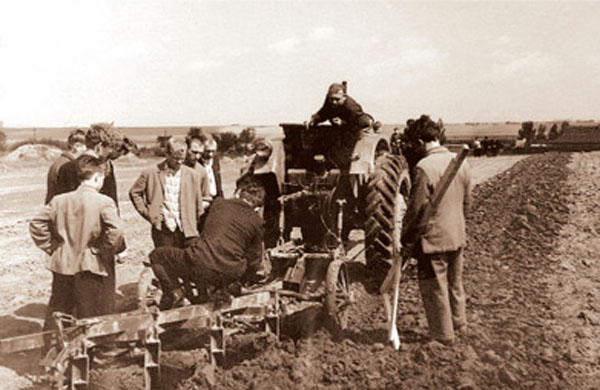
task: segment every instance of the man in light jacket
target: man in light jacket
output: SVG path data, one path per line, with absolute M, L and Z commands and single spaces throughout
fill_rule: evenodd
M 129 191 L 130 198 L 135 208 L 142 217 L 152 224 L 152 237 L 155 247 L 168 246 L 183 247 L 187 239 L 199 236 L 197 227 L 198 221 L 203 212 L 201 188 L 198 175 L 194 170 L 183 164 L 187 151 L 185 139 L 178 137 L 172 137 L 167 141 L 166 152 L 166 159 L 158 164 L 143 171 Z
M 413 255 L 418 262 L 419 286 L 429 326 L 429 332 L 432 339 L 451 346 L 455 339 L 455 331 L 464 332 L 467 326 L 464 288 L 462 279 L 463 265 L 463 249 L 466 244 L 465 217 L 470 207 L 471 177 L 469 165 L 464 161 L 450 185 L 437 210 L 425 227 L 420 219 L 423 211 L 429 201 L 445 170 L 455 155 L 439 143 L 441 132 L 440 126 L 424 115 L 416 121 L 410 121 L 407 133 L 411 135 L 412 141 L 422 158 L 417 162 L 414 171 L 414 180 L 404 220 L 401 239 L 403 246 L 414 245 Z M 424 232 L 418 237 L 417 232 Z
M 122 223 L 118 216 L 116 207 L 112 199 L 105 195 L 98 193 L 104 182 L 106 165 L 104 161 L 94 156 L 84 155 L 77 159 L 77 172 L 82 184 L 74 191 L 54 196 L 50 202 L 30 222 L 30 234 L 36 245 L 49 255 L 47 266 L 53 276 L 51 295 L 46 314 L 44 330 L 55 328 L 55 323 L 52 318 L 54 312 L 73 314 L 80 318 L 108 314 L 114 310 L 114 256 L 125 250 Z

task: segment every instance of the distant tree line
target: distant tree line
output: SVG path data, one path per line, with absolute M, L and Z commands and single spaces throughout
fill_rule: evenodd
M 518 132 L 518 137 L 521 139 L 525 139 L 527 145 L 537 142 L 542 142 L 558 138 L 570 125 L 568 121 L 563 121 L 559 127 L 557 123 L 553 123 L 549 131 L 545 123 L 539 123 L 537 129 L 535 127 L 533 121 L 525 121 L 527 122 L 522 122 L 521 127 Z
M 250 154 L 254 151 L 253 149 L 256 139 L 256 130 L 252 127 L 247 127 L 238 134 L 231 131 L 216 133 L 210 133 L 217 143 L 218 148 L 218 152 L 222 155 L 236 156 Z M 164 155 L 164 150 L 167 140 L 172 136 L 168 135 L 163 136 L 157 136 L 157 142 L 159 147 L 154 149 L 154 154 L 159 155 Z M 199 127 L 191 127 L 187 135 L 196 134 L 201 134 L 205 131 Z

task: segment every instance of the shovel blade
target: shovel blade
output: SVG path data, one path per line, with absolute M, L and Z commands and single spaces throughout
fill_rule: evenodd
M 390 329 L 389 340 L 395 350 L 399 350 L 401 343 L 398 331 L 396 326 L 395 325 Z

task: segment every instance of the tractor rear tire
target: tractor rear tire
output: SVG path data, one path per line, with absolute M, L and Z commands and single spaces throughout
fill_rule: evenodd
M 379 274 L 385 275 L 390 265 L 389 261 L 395 256 L 399 255 L 401 247 L 400 238 L 402 227 L 402 220 L 406 211 L 406 204 L 410 190 L 410 179 L 408 165 L 404 157 L 391 154 L 385 154 L 377 158 L 374 171 L 370 176 L 367 186 L 366 205 L 365 239 L 366 255 L 366 264 L 368 269 Z

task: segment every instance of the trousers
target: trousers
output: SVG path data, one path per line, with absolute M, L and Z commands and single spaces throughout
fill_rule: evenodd
M 57 328 L 53 317 L 53 312 L 61 312 L 66 314 L 73 315 L 77 318 L 83 318 L 97 316 L 112 313 L 114 310 L 114 298 L 115 282 L 114 267 L 109 267 L 109 276 L 103 276 L 94 274 L 90 272 L 81 272 L 74 275 L 65 275 L 53 273 L 51 296 L 46 311 L 45 317 L 44 330 L 52 330 Z
M 185 250 L 173 247 L 160 247 L 152 251 L 149 256 L 152 269 L 160 283 L 164 293 L 168 293 L 179 287 L 178 279 L 185 281 L 192 281 L 203 286 L 217 286 L 228 282 L 229 278 L 218 272 L 209 269 L 203 266 L 201 259 L 192 259 Z
M 418 253 L 419 288 L 428 322 L 430 335 L 434 340 L 449 341 L 454 339 L 454 331 L 466 325 L 466 299 L 462 279 L 464 259 L 461 249 L 455 251 L 430 254 Z

